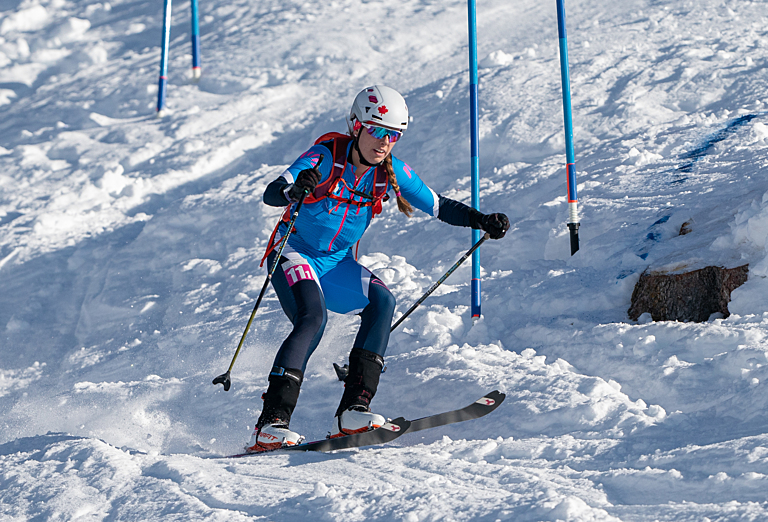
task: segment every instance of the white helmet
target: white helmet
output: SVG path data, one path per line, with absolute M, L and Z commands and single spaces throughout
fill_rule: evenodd
M 364 89 L 355 97 L 347 123 L 351 134 L 354 130 L 354 122 L 358 122 L 382 126 L 403 132 L 407 129 L 409 118 L 408 109 L 404 99 L 397 91 L 389 87 L 381 85 L 375 85 Z

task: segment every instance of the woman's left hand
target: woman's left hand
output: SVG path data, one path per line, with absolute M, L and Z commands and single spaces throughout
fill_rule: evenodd
M 510 227 L 510 223 L 508 217 L 502 213 L 484 214 L 480 220 L 480 228 L 489 234 L 491 239 L 501 239 Z

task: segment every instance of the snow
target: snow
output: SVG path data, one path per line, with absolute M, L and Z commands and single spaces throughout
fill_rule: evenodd
M 200 5 L 203 77 L 192 83 L 188 3 L 174 5 L 167 116 L 155 118 L 162 7 L 146 0 L 0 0 L 0 520 L 345 520 L 684 521 L 768 520 L 768 180 L 767 18 L 764 1 L 569 1 L 567 8 L 582 249 L 570 257 L 555 2 L 489 0 L 479 4 L 481 209 L 506 212 L 513 225 L 506 238 L 482 245 L 483 317 L 474 325 L 468 316 L 470 267 L 462 266 L 392 336 L 374 409 L 387 416 L 414 418 L 467 405 L 494 388 L 508 395 L 501 408 L 481 420 L 405 435 L 387 446 L 325 454 L 274 454 L 235 460 L 221 458 L 241 450 L 258 416 L 272 358 L 290 327 L 272 290 L 267 293 L 232 373 L 230 392 L 210 382 L 227 368 L 266 276 L 258 263 L 281 210 L 260 204 L 265 185 L 322 133 L 342 129 L 350 101 L 363 86 L 383 82 L 405 93 L 414 121 L 395 151 L 439 193 L 468 202 L 470 194 L 466 2 L 426 0 L 307 3 L 285 0 Z M 470 247 L 469 233 L 419 214 L 408 220 L 389 204 L 360 244 L 361 260 L 381 277 L 398 299 L 396 319 Z M 627 318 L 632 290 L 642 271 L 748 264 L 749 281 L 733 292 L 729 318 L 714 316 L 706 323 L 654 322 L 646 313 L 635 323 Z M 310 362 L 292 427 L 312 440 L 325 436 L 342 391 L 331 364 L 345 362 L 359 319 L 331 314 L 325 337 Z

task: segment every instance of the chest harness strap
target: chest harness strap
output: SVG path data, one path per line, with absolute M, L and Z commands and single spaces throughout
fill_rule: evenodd
M 342 177 L 349 160 L 347 153 L 347 149 L 352 137 L 336 132 L 329 132 L 315 140 L 315 145 L 321 144 L 331 151 L 333 159 L 333 165 L 332 170 L 328 178 L 317 186 L 314 191 L 305 198 L 304 204 L 311 204 L 326 198 L 336 201 L 338 206 L 344 203 L 361 207 L 367 207 L 371 206 L 374 217 L 382 212 L 382 202 L 389 199 L 388 193 L 389 183 L 385 167 L 381 165 L 375 168 L 373 191 L 369 194 L 350 187 Z M 279 227 L 283 223 L 289 223 L 291 214 L 290 210 L 293 203 L 290 203 L 272 233 L 265 253 L 260 263 L 262 267 L 267 258 L 274 250 L 279 242 L 276 238 Z M 344 193 L 343 189 L 337 190 L 339 183 L 350 193 L 362 199 L 357 200 L 340 196 L 337 192 Z

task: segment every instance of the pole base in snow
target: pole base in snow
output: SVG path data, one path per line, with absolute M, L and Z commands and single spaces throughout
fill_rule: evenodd
M 574 255 L 579 249 L 579 238 L 578 231 L 580 224 L 578 223 L 568 223 L 568 227 L 570 231 L 570 237 L 571 255 Z
M 192 81 L 193 83 L 197 83 L 200 79 L 202 74 L 201 69 L 200 67 L 193 67 L 192 70 Z
M 159 79 L 158 86 L 158 96 L 157 109 L 158 117 L 162 117 L 164 115 L 166 94 L 167 86 L 167 78 L 161 75 Z

